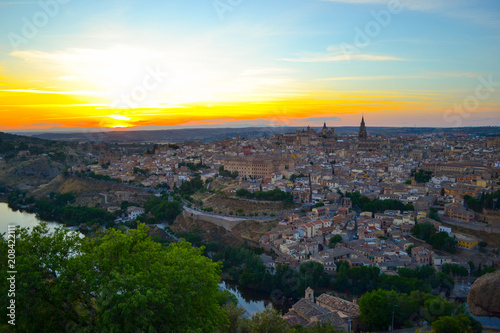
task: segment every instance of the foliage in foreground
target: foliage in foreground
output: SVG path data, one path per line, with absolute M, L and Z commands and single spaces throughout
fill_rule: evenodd
M 480 323 L 467 314 L 464 306 L 455 304 L 447 301 L 440 296 L 436 296 L 419 291 L 414 291 L 409 294 L 401 293 L 379 289 L 365 294 L 360 298 L 359 303 L 361 314 L 360 318 L 363 324 L 370 330 L 387 330 L 392 324 L 392 320 L 394 320 L 394 327 L 399 328 L 415 326 L 424 322 L 432 323 L 433 330 L 436 332 L 469 332 L 473 333 L 482 331 L 482 327 Z M 459 327 L 460 329 L 447 331 L 445 327 Z
M 210 332 L 228 326 L 227 312 L 221 307 L 225 295 L 218 289 L 220 265 L 203 256 L 202 251 L 185 242 L 172 244 L 165 248 L 151 240 L 147 235 L 147 228 L 142 224 L 127 234 L 112 229 L 99 237 L 81 239 L 77 234 L 61 228 L 50 234 L 47 225 L 43 224 L 30 231 L 23 229 L 17 231 L 16 240 L 16 330 L 20 332 L 66 332 L 70 329 L 75 332 L 158 332 L 187 331 Z M 7 318 L 6 311 L 9 301 L 7 284 L 1 283 L 0 288 L 0 304 L 3 318 Z M 4 282 L 7 278 L 7 262 L 3 260 L 0 265 L 0 277 Z M 0 253 L 7 253 L 8 244 L 5 238 L 0 237 Z M 8 329 L 10 325 L 5 325 L 2 329 Z

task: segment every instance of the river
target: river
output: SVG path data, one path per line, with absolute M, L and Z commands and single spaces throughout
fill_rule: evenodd
M 255 313 L 263 311 L 265 309 L 266 305 L 270 303 L 270 301 L 265 299 L 265 295 L 260 295 L 249 293 L 244 290 L 240 290 L 237 285 L 231 284 L 230 282 L 222 281 L 219 285 L 222 289 L 227 290 L 233 294 L 237 298 L 239 305 L 245 309 L 250 316 Z
M 0 202 L 0 233 L 6 233 L 8 229 L 8 225 L 17 225 L 21 227 L 33 227 L 40 224 L 41 221 L 34 214 L 25 212 L 14 211 L 9 208 L 7 203 Z M 61 224 L 54 222 L 47 222 L 49 229 L 53 230 L 57 227 L 61 227 Z
M 244 308 L 250 316 L 254 313 L 263 311 L 267 305 L 272 304 L 273 308 L 284 314 L 288 312 L 288 311 L 297 300 L 279 298 L 278 302 L 272 302 L 270 295 L 266 292 L 256 290 L 248 288 L 241 287 L 232 281 L 224 280 L 219 285 L 221 288 L 229 291 L 236 296 L 240 306 Z

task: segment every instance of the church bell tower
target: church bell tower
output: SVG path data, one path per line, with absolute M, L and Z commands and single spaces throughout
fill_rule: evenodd
M 360 140 L 366 140 L 367 138 L 367 133 L 364 119 L 364 115 L 362 118 L 361 124 L 359 129 L 359 133 L 358 135 Z

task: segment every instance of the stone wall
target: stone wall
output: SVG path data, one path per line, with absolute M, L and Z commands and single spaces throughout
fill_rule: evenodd
M 199 220 L 211 223 L 218 226 L 222 227 L 227 230 L 230 231 L 239 224 L 244 221 L 243 219 L 239 220 L 228 218 L 215 216 L 204 214 L 200 212 L 184 210 L 183 213 L 183 217 L 192 219 L 195 221 Z
M 487 224 L 482 225 L 470 223 L 459 222 L 447 220 L 444 220 L 443 223 L 446 224 L 463 228 L 468 229 L 485 232 L 490 233 L 500 234 L 500 226 L 495 226 L 485 225 Z

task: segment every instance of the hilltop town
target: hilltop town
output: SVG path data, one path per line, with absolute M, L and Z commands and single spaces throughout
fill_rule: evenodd
M 230 234 L 240 230 L 239 239 L 263 251 L 259 258 L 269 274 L 274 274 L 280 265 L 297 269 L 303 264 L 313 262 L 320 264 L 328 275 L 335 277 L 342 264 L 347 263 L 349 267 L 375 267 L 383 274 L 396 277 L 400 268 L 417 269 L 425 265 L 454 276 L 455 282 L 447 291 L 446 297 L 465 301 L 472 281 L 486 272 L 494 271 L 499 262 L 500 204 L 500 138 L 461 134 L 447 136 L 439 133 L 399 136 L 371 135 L 363 116 L 357 135 L 338 135 L 326 123 L 319 130 L 308 127 L 295 132 L 256 138 L 233 137 L 207 143 L 195 141 L 181 143 L 141 144 L 78 143 L 56 144 L 61 153 L 54 152 L 54 145 L 27 142 L 16 146 L 15 153 L 0 155 L 2 170 L 13 160 L 50 159 L 63 154 L 61 174 L 44 185 L 19 184 L 39 201 L 54 192 L 74 194 L 78 205 L 98 208 L 108 214 L 96 221 L 104 226 L 132 226 L 131 222 L 144 221 L 153 226 L 169 222 L 167 237 L 178 240 L 174 234 L 212 226 Z M 327 322 L 340 329 L 349 330 L 358 325 L 359 309 L 356 295 L 348 300 L 324 293 L 315 298 L 313 289 L 308 289 L 303 299 L 296 303 L 284 317 L 290 324 L 308 325 L 318 321 Z M 180 204 L 168 219 L 152 207 L 164 198 Z M 263 227 L 248 233 L 248 220 Z M 15 191 L 15 186 L 3 186 L 4 193 Z M 29 200 L 23 199 L 19 207 L 30 207 Z M 90 230 L 92 224 L 79 225 L 80 230 Z
M 363 116 L 358 135 L 341 136 L 326 125 L 316 130 L 310 127 L 295 132 L 251 139 L 236 137 L 207 143 L 187 142 L 180 144 L 155 144 L 149 147 L 142 144 L 75 143 L 63 152 L 67 155 L 78 155 L 91 163 L 74 163 L 69 170 L 70 174 L 82 178 L 112 181 L 126 185 L 104 196 L 96 195 L 101 207 L 112 213 L 120 210 L 120 203 L 125 200 L 132 202 L 145 195 L 145 191 L 170 192 L 199 177 L 203 184 L 184 200 L 186 208 L 216 217 L 237 217 L 257 220 L 276 220 L 278 224 L 258 239 L 259 244 L 279 255 L 274 261 L 296 265 L 305 260 L 315 260 L 324 264 L 327 270 L 335 270 L 335 261 L 347 260 L 353 265 L 375 265 L 384 270 L 427 264 L 438 266 L 454 262 L 467 267 L 468 255 L 462 260 L 451 254 L 436 251 L 428 244 L 411 235 L 414 225 L 429 223 L 455 240 L 457 248 L 473 251 L 489 241 L 494 246 L 500 246 L 491 235 L 500 233 L 500 218 L 498 194 L 500 189 L 500 137 L 435 134 L 400 136 L 370 136 Z M 116 221 L 121 222 L 135 219 L 145 212 L 141 205 L 129 207 Z M 17 158 L 34 158 L 25 144 L 25 148 L 17 151 Z M 284 198 L 268 198 L 271 191 L 290 195 L 287 203 Z M 335 236 L 339 237 L 335 247 L 329 246 Z

